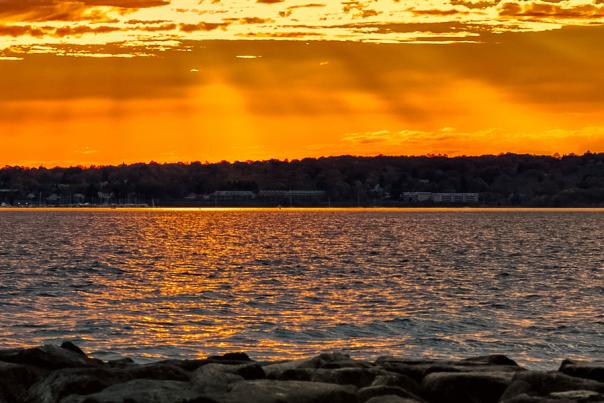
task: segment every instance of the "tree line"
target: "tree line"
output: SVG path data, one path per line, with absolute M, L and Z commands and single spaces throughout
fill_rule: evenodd
M 74 197 L 91 202 L 106 200 L 140 202 L 170 205 L 203 203 L 203 196 L 216 191 L 230 190 L 258 192 L 262 190 L 321 190 L 330 203 L 354 203 L 366 205 L 400 205 L 402 192 L 442 192 L 480 193 L 481 204 L 499 206 L 604 206 L 604 153 L 587 153 L 583 155 L 547 156 L 509 154 L 451 158 L 443 156 L 401 157 L 381 156 L 371 157 L 341 156 L 284 161 L 278 160 L 210 163 L 140 163 L 128 165 L 80 167 L 32 168 L 9 166 L 0 169 L 0 201 L 12 204 L 27 203 L 62 204 L 73 201 Z

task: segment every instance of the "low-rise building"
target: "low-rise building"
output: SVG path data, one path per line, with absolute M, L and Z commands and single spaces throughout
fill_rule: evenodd
M 225 201 L 250 200 L 254 199 L 256 196 L 254 192 L 248 191 L 216 191 L 208 195 L 208 198 L 212 200 Z
M 263 190 L 258 192 L 258 198 L 268 200 L 319 200 L 323 199 L 326 195 L 326 191 L 312 190 L 290 190 L 286 191 L 282 190 Z
M 432 202 L 435 203 L 452 203 L 456 204 L 463 203 L 477 203 L 480 201 L 480 197 L 479 193 L 444 193 L 422 192 L 404 192 L 401 196 L 401 200 L 405 202 L 412 203 Z

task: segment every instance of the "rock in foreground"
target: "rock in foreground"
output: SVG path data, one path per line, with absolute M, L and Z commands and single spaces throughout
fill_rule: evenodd
M 343 353 L 324 353 L 310 359 L 272 363 L 255 362 L 243 353 L 232 353 L 200 360 L 170 360 L 141 366 L 128 359 L 106 362 L 88 357 L 81 349 L 71 343 L 61 345 L 24 349 L 0 350 L 0 403 L 486 403 L 545 403 L 604 402 L 604 386 L 601 362 L 578 362 L 565 360 L 558 371 L 542 372 L 526 371 L 509 358 L 500 355 L 477 357 L 464 360 L 415 360 L 397 357 L 381 357 L 374 362 L 355 360 Z

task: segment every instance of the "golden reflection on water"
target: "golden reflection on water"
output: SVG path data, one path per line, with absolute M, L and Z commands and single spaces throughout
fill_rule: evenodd
M 389 353 L 410 356 L 453 356 L 505 352 L 522 361 L 539 363 L 552 357 L 594 354 L 604 321 L 601 313 L 604 260 L 601 251 L 604 227 L 604 210 L 464 209 L 112 209 L 28 210 L 14 209 L 0 215 L 0 221 L 12 230 L 0 235 L 0 249 L 5 270 L 0 272 L 0 321 L 5 325 L 0 334 L 0 345 L 9 346 L 72 339 L 102 358 L 127 355 L 141 359 L 199 356 L 243 349 L 259 359 L 309 356 L 321 351 L 344 349 L 362 357 Z

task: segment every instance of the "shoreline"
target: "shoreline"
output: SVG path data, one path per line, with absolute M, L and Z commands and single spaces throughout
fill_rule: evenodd
M 244 206 L 240 207 L 236 206 L 228 207 L 125 207 L 89 206 L 87 207 L 0 207 L 0 212 L 23 211 L 84 211 L 97 212 L 118 211 L 124 212 L 133 211 L 148 211 L 152 212 L 173 211 L 230 212 L 237 211 L 252 212 L 256 211 L 263 212 L 431 212 L 435 213 L 444 212 L 466 212 L 470 213 L 475 212 L 593 212 L 600 213 L 604 212 L 604 207 L 254 207 Z
M 211 356 L 204 359 L 173 359 L 139 365 L 129 358 L 107 361 L 92 358 L 71 342 L 65 342 L 61 345 L 45 345 L 40 347 L 0 350 L 0 402 L 16 403 L 310 403 L 541 403 L 604 402 L 604 361 L 582 362 L 565 359 L 555 371 L 539 371 L 527 370 L 505 355 L 492 355 L 459 359 L 415 359 L 411 357 L 382 356 L 374 360 L 358 360 L 344 353 L 322 353 L 311 358 L 281 361 L 255 361 L 243 352 Z

